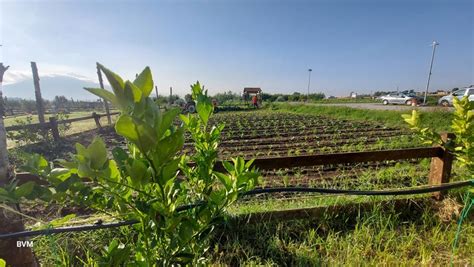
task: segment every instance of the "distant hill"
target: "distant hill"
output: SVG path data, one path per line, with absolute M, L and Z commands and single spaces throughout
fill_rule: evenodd
M 98 83 L 83 80 L 69 76 L 59 75 L 54 76 L 40 77 L 40 84 L 42 96 L 45 99 L 52 99 L 57 95 L 64 95 L 69 99 L 71 98 L 79 100 L 94 100 L 98 98 L 83 89 L 85 87 L 99 87 Z M 15 97 L 29 99 L 35 99 L 33 80 L 32 77 L 19 82 L 7 85 L 3 84 L 3 96 L 14 98 Z

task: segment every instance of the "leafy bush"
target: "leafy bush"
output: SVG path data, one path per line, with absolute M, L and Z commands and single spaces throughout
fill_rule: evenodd
M 460 163 L 469 170 L 472 179 L 474 179 L 474 102 L 470 102 L 468 98 L 466 96 L 461 100 L 454 98 L 453 100 L 454 108 L 453 119 L 451 125 L 451 130 L 456 136 L 454 148 L 452 140 L 443 141 L 439 133 L 436 132 L 429 128 L 421 126 L 420 114 L 415 110 L 413 110 L 411 115 L 406 114 L 402 115 L 405 121 L 407 122 L 411 129 L 417 133 L 419 137 L 424 143 L 433 145 L 436 144 L 445 146 L 453 152 Z
M 23 146 L 43 141 L 46 141 L 46 144 L 54 145 L 55 144 L 52 140 L 52 134 L 48 131 L 36 130 L 32 130 L 24 126 L 34 123 L 33 122 L 33 116 L 29 115 L 24 119 L 15 119 L 15 125 L 22 126 L 21 130 L 15 131 L 11 131 L 7 132 L 7 138 L 12 139 L 18 146 Z M 71 123 L 58 124 L 58 128 L 60 135 L 64 135 L 71 127 Z M 69 115 L 62 112 L 56 113 L 56 118 L 58 121 L 65 120 L 69 119 Z
M 40 131 L 33 131 L 29 129 L 23 127 L 27 125 L 33 123 L 33 118 L 30 114 L 24 119 L 15 119 L 15 125 L 23 126 L 20 130 L 16 131 L 11 131 L 7 132 L 7 138 L 12 140 L 17 144 L 21 146 L 22 146 L 38 142 L 41 140 L 43 140 L 43 136 L 42 136 Z
M 22 197 L 61 201 L 71 200 L 76 204 L 80 204 L 116 215 L 120 219 L 131 219 L 139 221 L 133 228 L 138 232 L 135 244 L 119 244 L 114 239 L 109 246 L 112 250 L 106 255 L 97 255 L 97 261 L 105 260 L 116 265 L 126 264 L 142 266 L 201 264 L 207 262 L 203 255 L 209 247 L 209 237 L 216 225 L 224 220 L 227 207 L 237 200 L 239 195 L 254 187 L 260 175 L 251 167 L 252 161 L 245 162 L 242 158 L 236 158 L 229 162 L 222 162 L 227 173 L 213 171 L 217 158 L 217 148 L 223 125 L 212 126 L 208 124 L 213 108 L 211 101 L 198 82 L 192 86 L 192 97 L 196 103 L 197 115 L 180 115 L 184 126 L 176 125 L 179 108 L 162 112 L 149 96 L 154 84 L 148 67 L 132 82 L 122 80 L 118 75 L 99 64 L 114 92 L 98 88 L 86 88 L 90 92 L 107 100 L 120 109 L 121 113 L 115 125 L 116 132 L 127 140 L 127 150 L 116 146 L 112 151 L 113 159 L 109 159 L 105 143 L 97 136 L 88 147 L 76 143 L 76 152 L 71 161 L 59 160 L 60 168 L 55 168 L 40 156 L 33 156 L 23 169 L 46 178 L 53 187 L 43 187 L 31 182 L 18 186 L 13 182 L 0 190 L 0 201 L 18 202 Z M 194 142 L 195 152 L 191 155 L 181 155 L 185 131 L 189 131 Z

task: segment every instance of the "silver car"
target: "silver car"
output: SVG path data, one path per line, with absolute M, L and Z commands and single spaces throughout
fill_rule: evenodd
M 403 93 L 399 93 L 393 92 L 395 93 L 391 93 L 385 96 L 380 97 L 381 100 L 384 105 L 393 104 L 400 104 L 411 105 L 414 100 L 419 101 L 416 96 L 412 95 L 408 95 Z
M 469 101 L 474 101 L 474 87 L 469 87 L 471 88 L 466 88 L 458 90 L 457 90 L 446 96 L 442 97 L 438 100 L 438 104 L 446 107 L 448 106 L 452 106 L 453 104 L 453 98 L 456 97 L 461 100 L 464 96 L 468 96 L 469 97 Z

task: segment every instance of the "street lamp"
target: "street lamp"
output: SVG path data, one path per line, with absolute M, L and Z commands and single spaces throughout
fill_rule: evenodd
M 429 88 L 430 80 L 432 72 L 432 68 L 435 54 L 436 48 L 436 47 L 440 44 L 435 41 L 432 41 L 434 42 L 430 45 L 433 47 L 431 60 L 429 72 L 426 89 L 424 96 L 423 105 L 427 104 L 426 103 L 427 96 Z
M 308 69 L 309 76 L 308 81 L 307 96 L 307 101 L 309 101 L 309 93 L 310 89 L 311 75 L 312 69 Z

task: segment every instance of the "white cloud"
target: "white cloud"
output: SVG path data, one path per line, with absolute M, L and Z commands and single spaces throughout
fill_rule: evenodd
M 5 74 L 3 82 L 4 85 L 14 84 L 15 83 L 28 79 L 32 77 L 32 74 L 24 71 L 7 71 Z
M 82 81 L 91 82 L 97 82 L 96 79 L 90 77 L 79 73 L 73 69 L 68 67 L 54 65 L 42 64 L 42 66 L 38 66 L 40 79 L 43 77 L 57 77 L 64 76 L 74 78 Z M 27 70 L 9 70 L 5 73 L 4 82 L 3 80 L 4 85 L 14 84 L 28 79 L 32 79 L 32 72 Z

